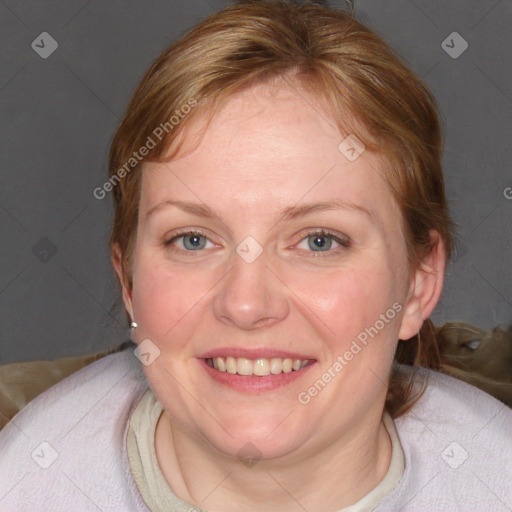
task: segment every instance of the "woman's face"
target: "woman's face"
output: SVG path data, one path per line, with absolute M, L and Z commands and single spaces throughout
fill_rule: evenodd
M 398 338 L 414 336 L 421 324 L 408 319 L 407 310 L 412 289 L 400 213 L 385 182 L 380 158 L 356 147 L 353 152 L 336 129 L 334 122 L 306 91 L 281 86 L 258 85 L 230 99 L 216 115 L 199 147 L 167 163 L 146 163 L 143 167 L 139 216 L 133 263 L 133 288 L 125 303 L 138 324 L 135 334 L 138 343 L 145 341 L 145 371 L 150 385 L 171 418 L 197 440 L 230 455 L 243 454 L 249 447 L 265 458 L 314 453 L 348 431 L 381 416 L 387 380 Z

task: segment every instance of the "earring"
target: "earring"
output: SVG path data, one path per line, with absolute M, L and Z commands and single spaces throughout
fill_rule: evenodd
M 136 343 L 136 342 L 133 335 L 134 333 L 134 328 L 135 330 L 138 326 L 138 324 L 134 321 L 132 321 L 130 325 L 129 338 L 132 343 Z

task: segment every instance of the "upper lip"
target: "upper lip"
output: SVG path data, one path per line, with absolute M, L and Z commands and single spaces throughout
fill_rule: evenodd
M 244 358 L 254 360 L 261 358 L 268 359 L 274 358 L 308 360 L 314 360 L 315 358 L 309 355 L 300 354 L 295 352 L 285 351 L 273 348 L 267 348 L 263 347 L 259 348 L 253 348 L 249 349 L 240 347 L 220 347 L 199 355 L 198 358 L 204 359 L 220 357 L 227 357 Z

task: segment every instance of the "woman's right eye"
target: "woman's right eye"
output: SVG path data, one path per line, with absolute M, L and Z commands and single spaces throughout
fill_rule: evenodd
M 188 232 L 184 232 L 176 235 L 164 243 L 165 247 L 170 247 L 176 250 L 187 251 L 185 252 L 198 251 L 207 248 L 212 248 L 214 245 L 203 233 L 195 231 L 190 231 Z M 209 247 L 206 246 L 210 243 Z

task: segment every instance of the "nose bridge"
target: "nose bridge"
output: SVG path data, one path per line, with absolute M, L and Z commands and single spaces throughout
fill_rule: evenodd
M 268 268 L 267 258 L 262 248 L 257 248 L 252 240 L 246 240 L 240 244 L 232 256 L 230 264 L 231 270 L 223 281 L 214 301 L 214 313 L 219 320 L 236 326 L 242 329 L 251 329 L 284 319 L 289 311 L 288 299 L 285 288 Z

